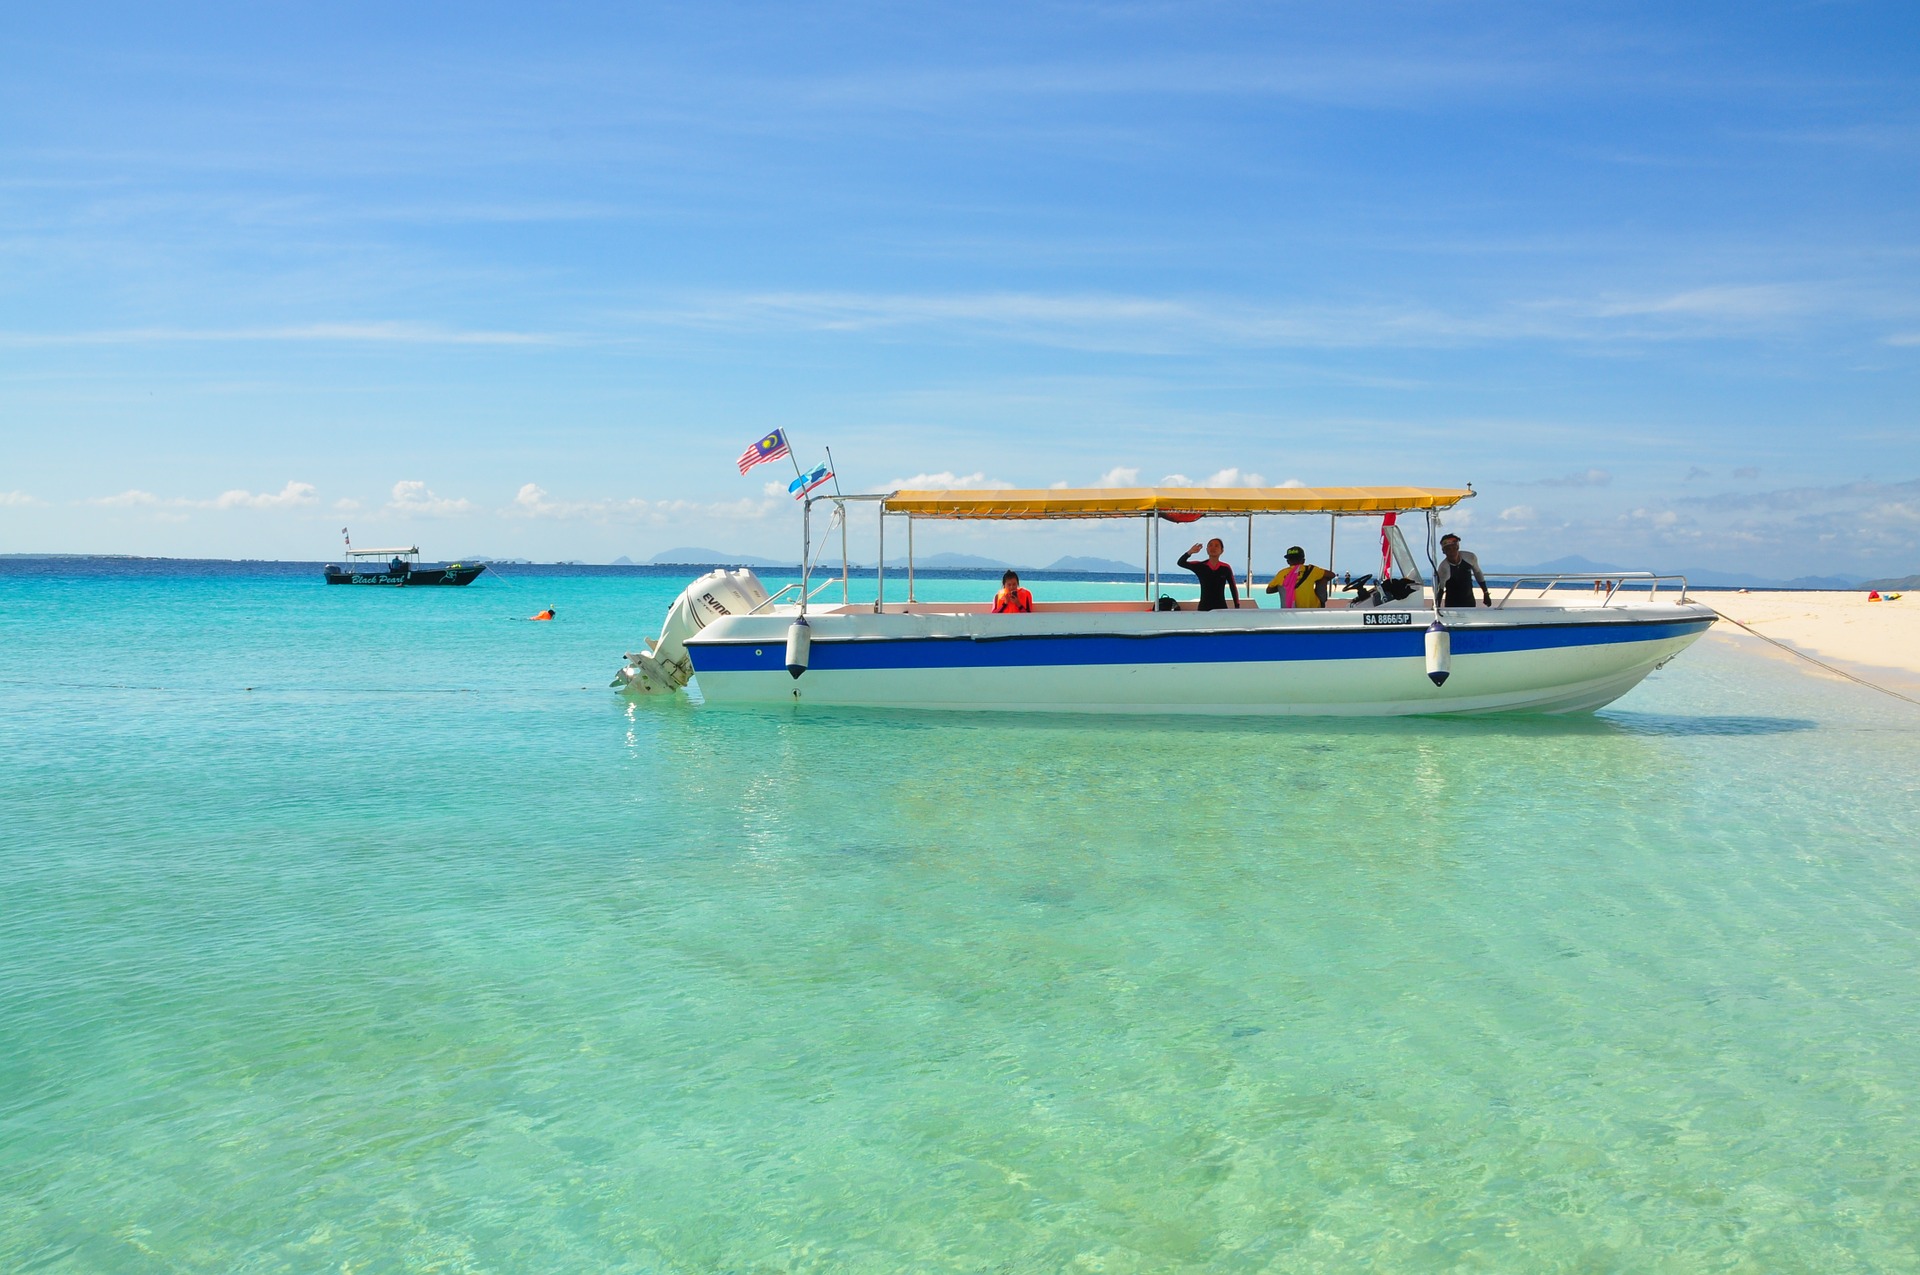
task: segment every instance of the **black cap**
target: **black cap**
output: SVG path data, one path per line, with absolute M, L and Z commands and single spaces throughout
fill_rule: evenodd
M 1288 547 L 1284 555 L 1289 558 L 1297 556 L 1304 558 L 1305 556 L 1304 550 L 1298 546 Z

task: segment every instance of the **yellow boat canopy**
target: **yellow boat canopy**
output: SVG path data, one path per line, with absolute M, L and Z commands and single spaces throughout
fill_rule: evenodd
M 1358 513 L 1445 509 L 1474 494 L 1471 490 L 1410 487 L 1276 488 L 1201 488 L 1195 487 L 971 490 L 901 490 L 883 497 L 884 512 L 942 519 L 1021 519 L 1138 517 L 1159 513 L 1239 515 L 1274 513 Z

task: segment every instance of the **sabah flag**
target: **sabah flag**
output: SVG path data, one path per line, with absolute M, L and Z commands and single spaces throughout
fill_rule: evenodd
M 738 461 L 739 472 L 744 475 L 755 465 L 790 455 L 788 443 L 783 431 L 777 428 L 744 451 Z
M 789 491 L 793 493 L 796 500 L 802 499 L 816 488 L 833 478 L 833 472 L 823 464 L 789 482 Z

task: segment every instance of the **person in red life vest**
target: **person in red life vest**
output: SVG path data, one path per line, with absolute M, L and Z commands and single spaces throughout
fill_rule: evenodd
M 550 607 L 543 610 L 529 619 L 535 621 L 550 621 L 554 619 L 554 610 Z
M 1228 609 L 1227 592 L 1232 590 L 1232 607 L 1238 609 L 1240 602 L 1236 579 L 1232 568 L 1220 559 L 1225 543 L 1216 537 L 1206 543 L 1207 558 L 1202 562 L 1191 562 L 1193 556 L 1201 551 L 1202 545 L 1196 544 L 1177 559 L 1177 565 L 1195 573 L 1199 580 L 1201 595 L 1197 608 L 1201 611 Z
M 993 606 L 993 613 L 1030 613 L 1034 610 L 1032 594 L 1021 586 L 1016 572 L 1009 570 L 1003 575 L 1003 588 L 996 594 Z

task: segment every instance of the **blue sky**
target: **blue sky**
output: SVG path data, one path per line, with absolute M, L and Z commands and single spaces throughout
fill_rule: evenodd
M 601 560 L 692 544 L 774 555 L 797 541 L 796 509 L 732 462 L 766 428 L 787 427 L 809 461 L 829 443 L 851 488 L 933 479 L 1040 486 L 1122 480 L 1474 483 L 1482 494 L 1454 521 L 1490 561 L 1528 564 L 1569 552 L 1637 565 L 1800 573 L 1920 571 L 1920 11 L 1909 5 L 973 4 L 99 7 L 9 13 L 0 47 L 0 550 L 326 558 L 344 522 L 361 542 L 405 537 L 433 552 Z M 1023 561 L 1069 552 L 1132 553 L 1132 531 L 1049 527 Z M 922 538 L 927 548 L 1005 552 L 1005 530 L 950 527 Z

